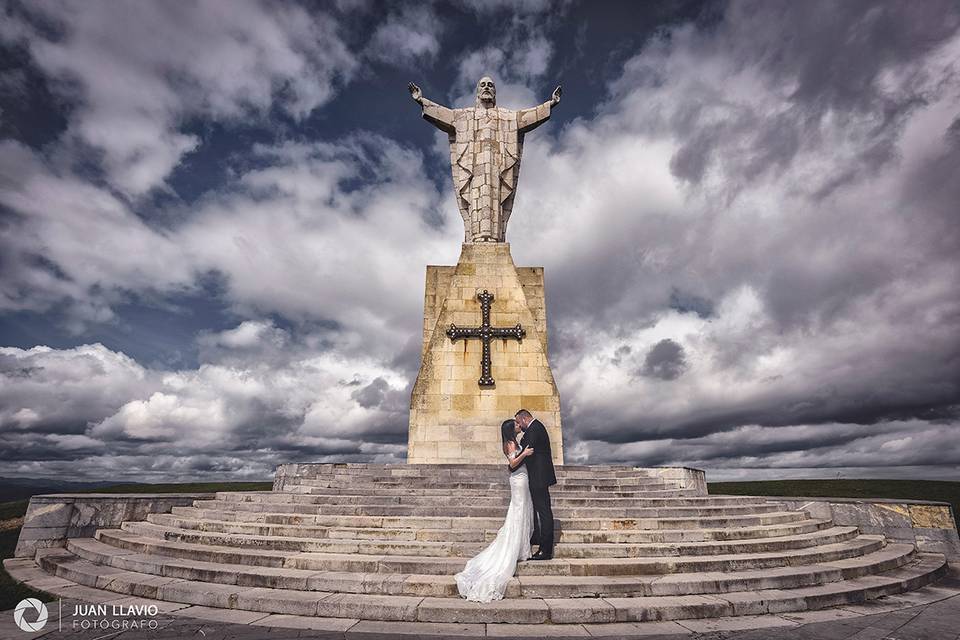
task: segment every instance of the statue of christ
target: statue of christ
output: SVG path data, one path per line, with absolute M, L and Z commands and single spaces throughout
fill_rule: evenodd
M 410 83 L 408 89 L 413 99 L 422 106 L 422 117 L 449 135 L 453 181 L 456 198 L 465 226 L 465 243 L 505 242 L 506 227 L 512 210 L 520 167 L 524 135 L 549 119 L 551 111 L 560 101 L 561 87 L 556 87 L 550 100 L 535 107 L 513 110 L 496 106 L 496 87 L 492 78 L 484 77 L 477 83 L 475 107 L 452 109 L 426 99 L 417 85 Z

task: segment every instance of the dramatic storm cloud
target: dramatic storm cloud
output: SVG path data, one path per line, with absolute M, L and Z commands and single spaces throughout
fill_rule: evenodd
M 455 263 L 463 233 L 451 190 L 446 137 L 422 122 L 404 87 L 415 80 L 432 100 L 471 105 L 475 80 L 488 73 L 498 81 L 498 102 L 512 108 L 537 104 L 563 81 L 564 97 L 550 121 L 525 143 L 523 173 L 508 236 L 516 264 L 545 266 L 551 359 L 560 390 L 568 461 L 705 467 L 711 478 L 836 475 L 960 477 L 960 29 L 960 9 L 953 2 L 683 2 L 669 9 L 632 3 L 459 2 L 324 4 L 205 1 L 196 3 L 2 3 L 0 88 L 0 475 L 135 479 L 264 478 L 285 461 L 403 461 L 410 390 L 419 365 L 425 266 Z

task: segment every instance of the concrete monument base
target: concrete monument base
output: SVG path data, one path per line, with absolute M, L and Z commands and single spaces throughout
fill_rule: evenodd
M 411 399 L 407 463 L 480 464 L 503 464 L 499 424 L 524 407 L 544 424 L 550 436 L 554 464 L 563 464 L 559 393 L 547 357 L 547 340 L 543 272 L 541 267 L 515 267 L 508 243 L 464 244 L 457 266 L 427 266 L 422 361 Z M 521 331 L 524 337 L 494 337 L 489 340 L 489 369 L 484 369 L 483 339 L 453 339 L 447 334 L 452 325 L 479 333 L 483 321 L 482 305 L 478 298 L 485 291 L 492 295 L 488 326 L 503 333 Z

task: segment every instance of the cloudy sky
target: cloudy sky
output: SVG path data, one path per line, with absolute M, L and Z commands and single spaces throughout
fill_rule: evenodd
M 438 2 L 106 2 L 80 0 L 0 3 L 0 476 L 145 480 L 269 478 L 277 463 L 293 461 L 404 461 L 410 389 L 418 368 L 425 265 L 456 263 L 463 230 L 451 191 L 446 138 L 421 119 L 405 85 L 414 80 L 435 101 L 465 107 L 481 74 L 496 78 L 499 104 L 517 108 L 543 102 L 561 81 L 564 95 L 550 122 L 530 136 L 509 236 L 516 264 L 545 266 L 552 363 L 561 394 L 568 461 L 701 466 L 711 479 L 842 476 L 960 478 L 960 7 L 954 2 L 577 2 L 461 0 Z

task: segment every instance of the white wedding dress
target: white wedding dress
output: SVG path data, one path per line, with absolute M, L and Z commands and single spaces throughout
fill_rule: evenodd
M 531 555 L 530 539 L 533 533 L 533 509 L 528 482 L 528 474 L 524 465 L 510 473 L 509 481 L 511 497 L 504 523 L 494 540 L 476 556 L 469 560 L 463 570 L 455 576 L 460 595 L 468 600 L 484 603 L 502 599 L 508 582 L 515 572 L 517 562 L 527 560 Z M 520 452 L 514 452 L 512 459 Z

